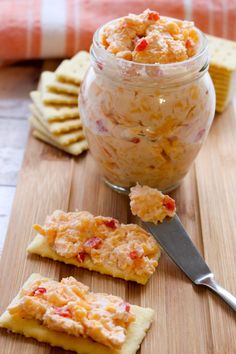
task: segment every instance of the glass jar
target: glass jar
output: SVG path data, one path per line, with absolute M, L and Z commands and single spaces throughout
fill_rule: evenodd
M 147 64 L 132 62 L 116 57 L 104 49 L 99 42 L 101 28 L 95 33 L 91 50 L 91 66 L 83 82 L 80 93 L 79 108 L 90 150 L 107 184 L 119 191 L 126 191 L 137 182 L 166 192 L 175 188 L 187 173 L 209 131 L 215 113 L 215 94 L 213 85 L 208 72 L 208 57 L 207 40 L 203 33 L 199 31 L 200 43 L 198 54 L 185 61 L 168 64 Z

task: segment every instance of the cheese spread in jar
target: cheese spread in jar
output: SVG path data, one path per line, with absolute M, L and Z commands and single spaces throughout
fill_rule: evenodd
M 97 162 L 106 182 L 116 190 L 126 191 L 137 182 L 164 191 L 172 190 L 177 186 L 188 171 L 209 131 L 215 111 L 215 95 L 213 85 L 208 72 L 208 54 L 206 37 L 191 22 L 178 20 L 160 16 L 157 12 L 147 10 L 139 15 L 130 15 L 110 22 L 95 32 L 91 54 L 92 65 L 83 83 L 80 95 L 80 111 L 91 152 Z

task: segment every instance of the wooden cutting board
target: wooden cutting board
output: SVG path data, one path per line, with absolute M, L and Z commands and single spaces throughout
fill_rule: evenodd
M 226 304 L 209 291 L 192 285 L 182 272 L 163 253 L 158 269 L 147 285 L 143 286 L 69 266 L 31 255 L 27 255 L 26 248 L 33 237 L 32 224 L 36 222 L 43 223 L 46 215 L 57 209 L 72 211 L 76 209 L 89 211 L 97 215 L 112 216 L 125 223 L 134 222 L 135 218 L 131 216 L 127 197 L 114 192 L 105 185 L 100 178 L 95 164 L 89 153 L 77 158 L 73 158 L 51 147 L 36 140 L 30 134 L 18 183 L 7 236 L 0 266 L 1 312 L 5 309 L 24 282 L 33 271 L 57 279 L 71 275 L 90 286 L 93 291 L 112 293 L 123 297 L 131 303 L 154 308 L 156 313 L 155 320 L 142 345 L 140 354 L 236 354 L 236 335 L 235 314 Z M 179 216 L 198 248 L 205 258 L 221 284 L 234 294 L 236 294 L 236 168 L 236 116 L 232 104 L 223 115 L 216 117 L 209 136 L 196 162 L 182 184 L 172 195 L 176 199 Z M 0 354 L 27 353 L 27 354 L 66 353 L 62 350 L 53 348 L 48 345 L 1 330 Z

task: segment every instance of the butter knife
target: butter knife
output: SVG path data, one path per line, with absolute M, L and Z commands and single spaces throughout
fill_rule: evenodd
M 202 285 L 207 287 L 214 291 L 218 295 L 236 312 L 236 298 L 216 282 L 213 274 L 204 260 L 201 256 L 188 235 L 177 215 L 176 215 L 170 220 L 164 220 L 163 223 L 157 224 L 146 222 L 144 224 L 146 228 L 154 237 L 163 249 L 174 262 L 188 277 L 195 285 Z

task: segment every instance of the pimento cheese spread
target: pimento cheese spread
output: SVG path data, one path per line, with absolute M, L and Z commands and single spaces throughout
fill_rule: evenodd
M 154 238 L 139 226 L 134 224 L 125 225 L 118 222 L 118 220 L 108 217 L 94 216 L 88 212 L 72 212 L 66 213 L 57 209 L 52 215 L 47 217 L 46 221 L 44 226 L 34 225 L 34 229 L 47 238 L 48 245 L 59 255 L 66 258 L 75 258 L 82 264 L 87 257 L 95 264 L 101 264 L 106 267 L 114 269 L 114 273 L 118 269 L 127 274 L 134 274 L 148 276 L 153 274 L 158 263 L 158 259 L 160 251 Z
M 161 222 L 167 217 L 174 217 L 176 210 L 175 202 L 172 198 L 167 195 L 162 194 L 161 192 L 156 189 L 151 188 L 147 186 L 141 186 L 137 184 L 136 186 L 131 188 L 130 199 L 130 205 L 133 215 L 137 215 L 144 221 L 156 223 Z
M 199 43 L 199 38 L 198 33 L 192 22 L 173 19 L 160 16 L 158 12 L 147 9 L 139 15 L 131 14 L 105 26 L 102 32 L 100 40 L 105 49 L 120 58 L 136 62 L 152 64 L 157 63 L 165 64 L 183 61 L 195 55 L 197 51 Z
M 161 17 L 154 11 L 146 10 L 142 15 L 130 15 L 108 23 L 96 32 L 91 52 L 92 65 L 86 76 L 81 89 L 79 109 L 90 150 L 100 169 L 108 185 L 127 191 L 138 182 L 163 191 L 168 191 L 175 188 L 185 176 L 202 145 L 209 130 L 215 112 L 215 97 L 213 84 L 207 72 L 208 58 L 207 45 L 203 34 L 190 22 Z
M 127 328 L 135 319 L 135 315 L 132 313 L 131 306 L 119 297 L 100 293 L 94 293 L 89 291 L 89 287 L 79 282 L 73 277 L 63 278 L 60 282 L 48 279 L 44 279 L 36 280 L 27 287 L 22 289 L 20 299 L 12 306 L 8 310 L 12 316 L 28 319 L 34 319 L 39 321 L 43 325 L 54 331 L 63 332 L 76 337 L 81 336 L 85 338 L 90 338 L 95 341 L 111 348 L 120 348 L 125 341 Z

